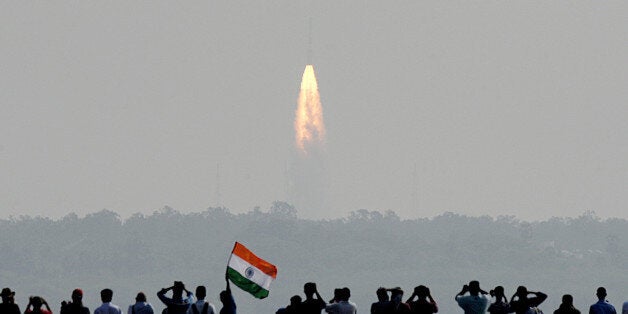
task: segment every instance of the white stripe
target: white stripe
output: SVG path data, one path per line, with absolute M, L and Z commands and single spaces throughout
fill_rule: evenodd
M 248 279 L 257 284 L 266 290 L 269 290 L 270 285 L 274 279 L 259 269 L 255 267 L 246 261 L 235 254 L 232 254 L 230 258 L 228 266 L 232 268 L 238 272 L 244 277 Z M 253 277 L 246 277 L 246 269 L 250 267 L 254 272 Z

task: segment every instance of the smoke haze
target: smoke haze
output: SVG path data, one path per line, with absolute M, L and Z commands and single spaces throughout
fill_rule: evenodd
M 531 220 L 574 215 L 593 209 L 602 217 L 627 217 L 628 163 L 627 88 L 626 1 L 590 2 L 413 2 L 399 3 L 354 1 L 304 3 L 291 1 L 245 2 L 130 3 L 126 1 L 49 3 L 16 1 L 1 4 L 0 55 L 0 216 L 35 214 L 60 217 L 71 211 L 84 215 L 107 207 L 126 217 L 137 211 L 148 213 L 167 204 L 189 213 L 220 202 L 238 213 L 289 198 L 286 170 L 293 163 L 295 88 L 301 78 L 309 40 L 307 19 L 311 18 L 312 57 L 323 92 L 325 110 L 327 169 L 329 176 L 328 206 L 320 216 L 342 216 L 355 209 L 394 210 L 402 217 L 430 217 L 449 211 L 474 215 L 512 215 Z M 221 181 L 215 180 L 219 164 Z

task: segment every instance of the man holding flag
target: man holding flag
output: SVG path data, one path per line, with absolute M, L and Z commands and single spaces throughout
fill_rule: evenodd
M 229 278 L 227 275 L 226 280 L 227 287 L 228 288 L 220 293 L 220 301 L 221 301 L 223 305 L 219 313 L 220 314 L 236 314 L 236 305 L 233 297 L 231 291 L 229 282 Z

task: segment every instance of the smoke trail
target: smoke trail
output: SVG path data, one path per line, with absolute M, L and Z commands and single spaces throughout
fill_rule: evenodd
M 307 154 L 310 147 L 315 146 L 319 147 L 324 144 L 325 130 L 323 119 L 323 113 L 318 86 L 313 67 L 312 65 L 307 65 L 303 73 L 298 100 L 298 105 L 295 120 L 296 144 L 298 148 L 303 154 Z

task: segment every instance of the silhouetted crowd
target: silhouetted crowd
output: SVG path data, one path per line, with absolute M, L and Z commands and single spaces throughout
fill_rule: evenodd
M 236 305 L 231 292 L 229 281 L 227 281 L 226 289 L 220 292 L 222 307 L 217 313 L 214 305 L 205 300 L 206 296 L 206 286 L 198 286 L 195 294 L 185 288 L 184 284 L 178 280 L 170 287 L 161 289 L 156 295 L 165 306 L 161 314 L 236 314 Z M 71 295 L 71 301 L 62 301 L 59 314 L 90 314 L 90 310 L 82 304 L 83 294 L 82 289 L 74 289 Z M 123 314 L 121 308 L 113 303 L 113 290 L 104 288 L 100 293 L 102 305 L 94 310 L 94 314 Z M 15 292 L 8 288 L 4 288 L 1 293 L 2 301 L 0 305 L 0 314 L 22 314 L 19 307 L 15 302 Z M 52 314 L 52 310 L 44 298 L 37 296 L 30 296 L 24 314 Z M 145 293 L 139 292 L 135 298 L 136 302 L 128 307 L 127 314 L 154 314 L 154 309 L 147 299 Z M 171 292 L 170 297 L 165 294 Z
M 546 299 L 547 295 L 541 292 L 529 291 L 525 286 L 519 286 L 510 299 L 506 298 L 504 287 L 498 286 L 488 292 L 480 288 L 479 281 L 470 281 L 454 298 L 460 308 L 467 314 L 505 314 L 509 313 L 524 314 L 543 314 L 539 307 Z M 236 305 L 227 279 L 226 289 L 220 292 L 221 309 L 217 313 L 215 306 L 206 300 L 207 292 L 205 286 L 198 286 L 194 294 L 188 290 L 182 282 L 176 280 L 171 287 L 161 289 L 156 295 L 165 306 L 161 314 L 236 314 Z M 438 305 L 427 286 L 421 285 L 414 288 L 413 293 L 403 302 L 404 291 L 400 288 L 385 288 L 381 287 L 376 290 L 377 301 L 371 304 L 370 314 L 429 314 L 438 313 Z M 298 295 L 290 297 L 290 304 L 277 310 L 276 314 L 319 314 L 323 312 L 334 314 L 357 314 L 357 305 L 350 300 L 351 292 L 349 288 L 339 288 L 334 290 L 332 299 L 326 303 L 319 293 L 315 283 L 309 282 L 304 285 L 305 300 Z M 62 301 L 59 314 L 90 314 L 90 310 L 82 304 L 83 292 L 80 288 L 71 292 L 71 301 Z M 598 301 L 589 307 L 589 314 L 617 314 L 616 309 L 606 299 L 607 293 L 605 287 L 599 287 L 596 292 Z M 104 288 L 100 293 L 102 304 L 94 310 L 94 314 L 123 314 L 121 308 L 113 303 L 113 290 Z M 3 288 L 1 294 L 0 314 L 22 314 L 19 307 L 15 302 L 15 292 L 8 288 Z M 47 300 L 39 296 L 31 296 L 23 314 L 53 314 Z M 127 314 L 154 314 L 154 309 L 143 292 L 138 292 L 134 304 L 129 305 Z M 559 307 L 553 314 L 581 314 L 573 305 L 573 296 L 565 294 Z M 623 302 L 622 314 L 628 314 L 628 302 Z
M 502 286 L 498 286 L 488 292 L 480 288 L 479 281 L 471 281 L 468 285 L 464 285 L 461 290 L 454 298 L 460 308 L 467 314 L 505 314 L 509 313 L 524 314 L 543 314 L 538 306 L 546 300 L 547 295 L 541 292 L 528 291 L 527 287 L 519 286 L 509 301 Z M 390 288 L 379 287 L 376 291 L 377 301 L 371 304 L 370 314 L 428 314 L 439 313 L 438 305 L 431 293 L 429 288 L 422 284 L 414 288 L 413 293 L 403 302 L 404 291 L 400 287 Z M 304 285 L 305 301 L 298 295 L 291 297 L 289 305 L 278 310 L 275 314 L 320 314 L 323 309 L 326 313 L 335 314 L 357 314 L 357 305 L 349 300 L 351 295 L 349 287 L 334 289 L 334 296 L 329 302 L 325 302 L 317 290 L 315 283 L 309 282 Z M 598 299 L 589 309 L 589 314 L 617 314 L 615 308 L 606 299 L 607 294 L 605 287 L 599 287 L 596 292 Z M 580 314 L 579 310 L 574 307 L 572 295 L 567 294 L 562 296 L 562 303 L 554 312 L 554 314 Z M 624 302 L 621 314 L 628 314 L 628 302 Z

